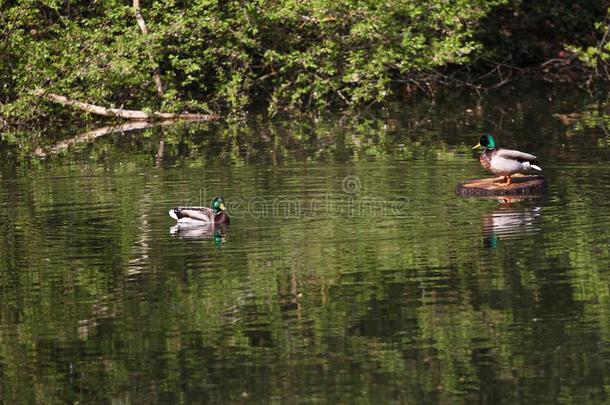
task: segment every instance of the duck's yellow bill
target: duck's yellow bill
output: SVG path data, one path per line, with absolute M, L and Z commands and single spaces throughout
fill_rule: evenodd
M 477 149 L 481 147 L 480 143 L 478 143 L 473 147 L 471 148 L 473 149 Z
M 219 206 L 220 210 L 224 210 L 223 211 L 225 210 L 225 206 L 222 202 Z

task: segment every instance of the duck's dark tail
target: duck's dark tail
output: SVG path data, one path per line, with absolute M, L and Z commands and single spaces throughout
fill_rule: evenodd
M 532 160 L 534 161 L 527 162 L 523 162 L 527 170 L 528 169 L 534 169 L 538 171 L 542 171 L 542 168 L 539 166 L 537 165 L 539 164 L 537 160 Z
M 542 171 L 542 169 L 539 165 L 539 163 L 537 159 L 536 159 L 530 162 L 531 169 L 532 168 L 536 170 L 541 171 Z
M 171 218 L 175 219 L 177 221 L 183 217 L 183 216 L 181 213 L 179 208 L 175 208 L 168 211 Z

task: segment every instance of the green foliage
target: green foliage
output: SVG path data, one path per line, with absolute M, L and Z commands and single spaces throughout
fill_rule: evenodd
M 41 88 L 84 101 L 114 107 L 174 111 L 211 109 L 239 114 L 258 101 L 265 101 L 271 111 L 299 108 L 323 108 L 336 103 L 349 107 L 386 100 L 392 94 L 397 83 L 416 80 L 425 72 L 450 65 L 467 63 L 480 47 L 473 37 L 481 19 L 494 7 L 506 0 L 479 0 L 377 1 L 319 0 L 304 2 L 296 0 L 243 2 L 239 1 L 212 2 L 205 0 L 184 1 L 166 0 L 142 4 L 142 13 L 149 30 L 149 35 L 141 35 L 129 3 L 112 0 L 64 2 L 27 0 L 19 2 L 0 2 L 0 73 L 3 79 L 0 91 L 0 114 L 21 122 L 48 116 L 50 107 L 31 94 L 34 89 Z M 152 72 L 157 65 L 160 69 L 166 93 L 161 99 L 156 94 Z
M 67 109 L 49 105 L 33 95 L 33 90 L 42 88 L 76 99 L 106 106 L 156 111 L 216 111 L 238 117 L 255 106 L 265 105 L 271 113 L 307 109 L 320 111 L 331 106 L 351 110 L 364 105 L 386 101 L 401 93 L 405 87 L 428 87 L 441 77 L 465 67 L 470 76 L 480 64 L 493 63 L 521 67 L 537 66 L 556 57 L 567 59 L 570 50 L 601 76 L 610 57 L 607 11 L 599 1 L 544 0 L 535 2 L 524 0 L 393 0 L 382 2 L 370 0 L 254 1 L 164 0 L 142 3 L 142 13 L 150 33 L 142 35 L 130 2 L 114 0 L 83 1 L 27 0 L 12 2 L 0 0 L 0 116 L 12 122 L 46 121 Z M 152 73 L 158 67 L 165 91 L 161 98 L 157 93 Z
M 569 47 L 570 51 L 576 54 L 579 60 L 592 71 L 594 75 L 602 77 L 606 79 L 610 79 L 610 71 L 608 70 L 610 59 L 610 7 L 607 12 L 606 17 L 603 22 L 599 22 L 595 24 L 595 28 L 599 37 L 596 43 L 590 46 L 580 46 L 576 44 L 571 44 Z

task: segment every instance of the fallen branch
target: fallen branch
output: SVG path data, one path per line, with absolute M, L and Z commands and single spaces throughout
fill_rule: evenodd
M 168 120 L 182 120 L 205 121 L 215 120 L 220 118 L 220 116 L 213 114 L 181 113 L 167 113 L 157 112 L 149 113 L 142 111 L 111 108 L 104 107 L 67 98 L 67 97 L 52 93 L 47 93 L 42 90 L 36 90 L 35 95 L 43 97 L 50 101 L 61 105 L 73 107 L 82 111 L 106 117 L 113 117 L 139 121 Z

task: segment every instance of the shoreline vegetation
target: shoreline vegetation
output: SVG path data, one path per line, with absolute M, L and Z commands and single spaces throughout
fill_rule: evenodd
M 410 1 L 391 0 L 381 4 L 375 1 L 315 0 L 308 2 L 292 0 L 249 2 L 227 0 L 222 2 L 165 0 L 153 2 L 102 0 L 96 2 L 51 0 L 10 2 L 0 1 L 0 128 L 39 127 L 55 122 L 126 120 L 130 121 L 207 120 L 244 116 L 256 106 L 265 105 L 269 115 L 286 112 L 338 110 L 347 112 L 420 93 L 432 96 L 441 88 L 456 87 L 481 92 L 498 87 L 524 76 L 552 82 L 566 82 L 585 88 L 610 79 L 610 15 L 607 1 L 462 0 L 450 3 L 444 0 Z

